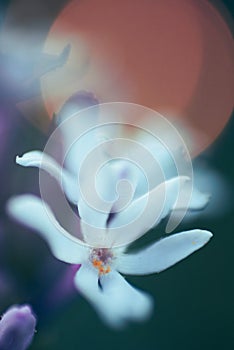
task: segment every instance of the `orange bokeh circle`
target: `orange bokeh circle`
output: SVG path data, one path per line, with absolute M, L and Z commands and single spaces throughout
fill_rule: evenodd
M 194 154 L 197 154 L 208 146 L 220 133 L 230 117 L 233 107 L 234 75 L 234 46 L 230 30 L 221 13 L 207 1 L 203 0 L 144 0 L 72 0 L 63 10 L 56 19 L 48 35 L 44 49 L 47 53 L 60 53 L 66 44 L 71 43 L 71 53 L 65 65 L 43 77 L 41 83 L 46 108 L 50 115 L 58 111 L 62 104 L 76 91 L 85 90 L 93 92 L 101 102 L 119 101 L 136 103 L 149 107 L 170 118 L 179 120 L 187 125 L 195 139 Z

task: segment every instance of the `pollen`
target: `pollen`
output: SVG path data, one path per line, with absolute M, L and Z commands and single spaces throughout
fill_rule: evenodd
M 109 273 L 111 270 L 111 265 L 110 267 L 113 258 L 113 254 L 112 253 L 109 249 L 105 248 L 101 248 L 99 249 L 93 249 L 91 253 L 90 258 L 92 265 L 99 271 L 99 275 L 103 275 Z
M 92 262 L 93 266 L 98 269 L 100 275 L 109 273 L 111 270 L 110 266 L 109 265 L 105 266 L 102 262 L 95 259 Z
M 93 262 L 92 261 L 94 267 L 99 268 L 100 268 L 102 264 L 101 261 L 94 259 Z

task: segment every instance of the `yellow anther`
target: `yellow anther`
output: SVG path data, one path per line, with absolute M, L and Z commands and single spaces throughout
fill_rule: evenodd
M 110 270 L 110 266 L 109 265 L 106 269 L 106 272 L 104 273 L 109 273 L 111 269 Z
M 99 272 L 100 274 L 104 274 L 105 272 L 105 271 L 104 267 L 100 266 L 102 267 L 99 267 Z
M 93 266 L 94 267 L 98 270 L 99 274 L 99 275 L 103 275 L 109 273 L 111 270 L 109 263 L 112 262 L 113 255 L 111 251 L 105 248 L 102 248 L 98 249 L 93 249 L 92 254 L 91 252 L 90 260 Z
M 102 262 L 98 260 L 94 259 L 93 262 L 92 261 L 94 267 L 99 268 L 102 264 Z

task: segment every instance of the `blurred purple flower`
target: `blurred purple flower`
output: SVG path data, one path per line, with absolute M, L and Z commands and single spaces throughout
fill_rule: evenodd
M 65 269 L 64 273 L 54 286 L 50 294 L 49 292 L 47 298 L 49 306 L 60 304 L 67 300 L 68 298 L 76 295 L 76 289 L 74 283 L 74 278 L 81 265 L 79 264 L 73 264 L 75 265 L 70 265 Z
M 22 306 L 13 306 L 7 310 L 7 311 L 3 316 L 0 322 L 0 350 L 24 350 L 28 348 L 32 341 L 34 335 L 36 323 L 36 319 L 32 312 L 31 308 L 27 304 Z

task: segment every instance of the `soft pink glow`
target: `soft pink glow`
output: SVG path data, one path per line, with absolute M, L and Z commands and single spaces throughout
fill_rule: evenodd
M 124 0 L 120 1 L 98 0 L 74 0 L 68 4 L 55 21 L 48 36 L 45 46 L 45 52 L 58 53 L 68 42 L 72 45 L 71 53 L 66 66 L 46 76 L 41 80 L 46 107 L 50 114 L 57 111 L 67 98 L 76 91 L 86 89 L 97 95 L 101 102 L 122 101 L 138 103 L 154 109 L 166 116 L 184 121 L 191 131 L 197 145 L 194 154 L 198 153 L 209 145 L 218 135 L 225 125 L 232 111 L 233 105 L 234 77 L 234 51 L 232 38 L 227 25 L 217 10 L 206 1 L 200 0 L 166 0 L 156 1 Z

